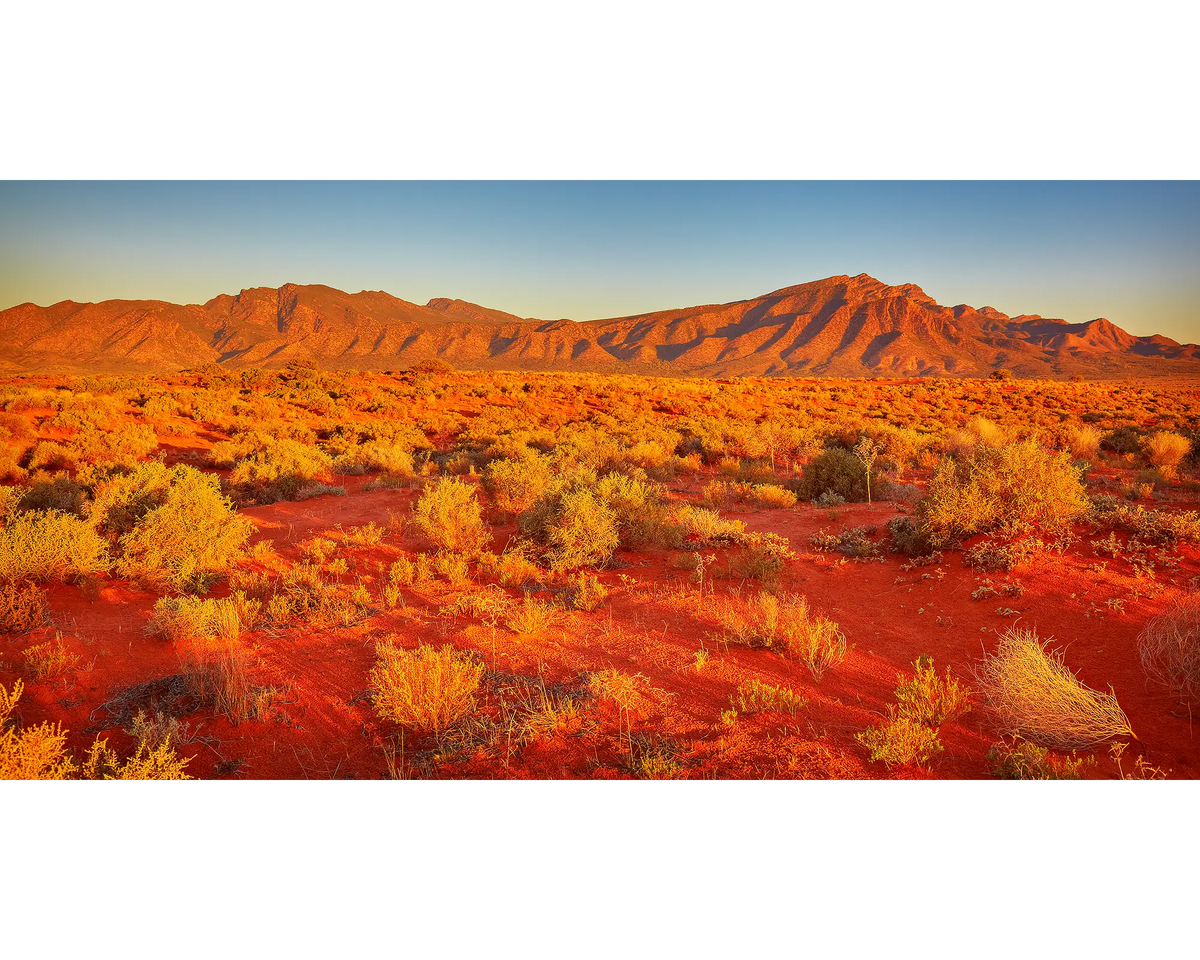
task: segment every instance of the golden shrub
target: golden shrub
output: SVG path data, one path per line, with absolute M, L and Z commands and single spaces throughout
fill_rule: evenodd
M 1057 528 L 1084 515 L 1088 509 L 1088 500 L 1079 473 L 1072 464 L 1069 453 L 1051 453 L 1033 439 L 998 447 L 981 446 L 969 455 L 960 459 L 943 460 L 930 482 L 928 493 L 918 506 L 918 525 L 934 546 L 944 546 L 1008 522 Z
M 486 546 L 491 537 L 483 522 L 480 506 L 471 485 L 458 479 L 443 478 L 426 487 L 414 508 L 413 523 L 424 536 L 440 548 L 475 556 Z
M 10 716 L 22 694 L 24 684 L 18 679 L 10 692 L 0 685 L 0 780 L 60 780 L 70 778 L 77 769 L 66 747 L 66 734 L 59 725 L 43 724 L 18 730 L 10 721 Z
M 1159 468 L 1168 479 L 1173 478 L 1179 465 L 1188 454 L 1191 448 L 1191 444 L 1188 438 L 1176 433 L 1165 431 L 1159 431 L 1150 436 L 1147 441 L 1147 454 L 1151 464 Z
M 548 537 L 551 549 L 551 563 L 557 569 L 570 569 L 583 566 L 600 566 L 610 559 L 620 540 L 617 514 L 598 497 L 588 490 L 580 489 L 564 494 L 560 500 L 556 518 L 550 526 Z
M 105 542 L 86 521 L 55 511 L 32 511 L 20 513 L 11 518 L 0 535 L 0 581 L 61 579 L 92 576 L 108 570 L 112 564 Z
M 111 523 L 118 508 L 124 518 L 116 530 L 133 521 L 119 541 L 123 556 L 119 567 L 125 575 L 180 590 L 202 590 L 226 571 L 241 554 L 254 528 L 250 520 L 234 511 L 232 503 L 220 493 L 219 479 L 182 464 L 162 474 L 150 463 L 118 483 L 120 489 L 100 488 L 97 502 L 103 505 L 98 516 L 106 524 Z M 154 495 L 149 503 L 137 503 L 136 478 L 144 475 Z
M 484 665 L 454 651 L 448 644 L 440 649 L 423 645 L 412 651 L 404 650 L 385 640 L 376 646 L 377 660 L 370 673 L 370 682 L 375 692 L 374 701 L 376 712 L 383 718 L 418 730 L 439 731 L 475 709 L 475 695 L 482 678 Z

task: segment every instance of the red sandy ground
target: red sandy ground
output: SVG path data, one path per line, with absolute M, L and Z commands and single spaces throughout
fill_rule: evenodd
M 427 642 L 480 651 L 489 667 L 554 683 L 579 684 L 581 673 L 611 668 L 644 678 L 630 713 L 631 732 L 674 743 L 680 776 L 695 777 L 827 777 L 982 778 L 992 775 L 986 753 L 999 735 L 979 708 L 940 730 L 945 750 L 926 769 L 871 763 L 853 736 L 884 714 L 902 672 L 922 653 L 963 680 L 1003 628 L 1017 620 L 1066 649 L 1066 662 L 1089 687 L 1114 690 L 1138 737 L 1124 764 L 1139 752 L 1174 778 L 1200 777 L 1200 750 L 1186 706 L 1144 678 L 1134 643 L 1139 630 L 1200 573 L 1197 549 L 1179 548 L 1180 567 L 1157 573 L 1161 591 L 1152 598 L 1124 561 L 1110 561 L 1102 573 L 1087 569 L 1097 560 L 1084 534 L 1065 555 L 1050 554 L 1012 573 L 984 576 L 962 565 L 960 552 L 947 552 L 941 564 L 903 570 L 904 556 L 857 562 L 811 551 L 809 535 L 824 527 L 878 525 L 881 534 L 896 505 L 844 506 L 837 521 L 819 508 L 722 511 L 757 531 L 781 534 L 800 557 L 789 564 L 779 586 L 806 594 L 814 607 L 838 622 L 854 648 L 817 685 L 804 666 L 771 652 L 719 645 L 711 606 L 662 551 L 617 553 L 617 563 L 599 575 L 612 594 L 594 614 L 578 613 L 543 636 L 518 636 L 502 625 L 494 631 L 470 618 L 438 617 L 438 607 L 452 592 L 446 584 L 404 590 L 406 605 L 345 629 L 258 630 L 244 638 L 254 651 L 253 680 L 281 689 L 272 718 L 234 724 L 204 711 L 185 718 L 199 738 L 183 747 L 193 777 L 294 778 L 387 777 L 384 747 L 399 731 L 375 716 L 367 691 L 376 638 L 393 631 L 405 647 Z M 23 672 L 22 650 L 59 630 L 80 665 L 59 681 L 27 684 L 18 712 L 26 723 L 61 721 L 78 758 L 99 732 L 124 751 L 135 743 L 102 705 L 125 687 L 179 673 L 173 646 L 144 632 L 157 596 L 120 581 L 107 581 L 93 600 L 72 585 L 48 585 L 50 626 L 1 642 L 0 681 L 9 687 Z M 591 706 L 587 724 L 569 724 L 503 757 L 485 754 L 425 767 L 425 774 L 446 777 L 629 777 L 621 715 L 610 701 Z M 284 559 L 299 559 L 298 543 L 311 536 L 408 513 L 414 493 L 403 490 L 361 491 L 362 481 L 350 481 L 347 495 L 252 508 L 246 511 Z M 797 690 L 810 701 L 795 717 L 773 712 L 740 717 L 731 725 L 719 719 L 737 685 L 751 678 Z M 392 533 L 380 548 L 351 550 L 363 579 L 376 582 L 394 557 L 426 546 Z M 970 593 L 982 582 L 1021 581 L 1024 596 L 973 600 Z M 1117 769 L 1102 749 L 1087 777 L 1114 777 Z M 671 486 L 676 497 L 696 499 L 703 479 Z M 512 525 L 492 527 L 497 551 L 514 531 Z M 697 670 L 693 657 L 703 645 L 711 651 L 707 664 Z M 417 738 L 404 746 L 415 755 L 431 745 Z M 744 585 L 718 578 L 717 593 Z M 1123 598 L 1123 613 L 1106 603 Z

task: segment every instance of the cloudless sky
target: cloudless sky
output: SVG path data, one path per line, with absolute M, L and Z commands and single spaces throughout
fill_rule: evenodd
M 255 286 L 318 282 L 352 292 L 378 289 L 420 304 L 437 295 L 467 300 L 526 317 L 591 319 L 745 298 L 825 276 L 866 272 L 888 284 L 915 283 L 942 304 L 990 305 L 1008 314 L 1035 313 L 1076 322 L 1104 316 L 1136 335 L 1160 333 L 1188 342 L 1200 340 L 1200 182 L 234 182 L 8 182 L 0 182 L 0 308 L 30 301 L 45 305 L 62 300 L 153 299 L 193 304 Z

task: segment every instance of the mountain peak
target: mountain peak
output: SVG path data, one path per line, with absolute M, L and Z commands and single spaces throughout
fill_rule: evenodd
M 914 283 L 891 285 L 862 272 L 811 281 L 743 300 L 582 322 L 532 320 L 460 299 L 436 297 L 419 306 L 380 290 L 349 293 L 321 284 L 254 287 L 187 307 L 155 301 L 107 301 L 97 304 L 22 305 L 0 312 L 0 353 L 11 372 L 164 372 L 212 361 L 233 368 L 276 367 L 301 354 L 334 369 L 397 369 L 434 355 L 462 368 L 550 370 L 705 376 L 985 376 L 1000 364 L 1025 377 L 1200 375 L 1200 348 L 1161 337 L 1134 337 L 1102 317 L 1079 324 L 1027 314 L 1011 318 L 992 307 L 941 306 Z

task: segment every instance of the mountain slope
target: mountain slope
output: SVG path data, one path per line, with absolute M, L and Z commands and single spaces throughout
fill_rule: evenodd
M 155 301 L 107 301 L 97 304 L 60 303 L 46 308 L 25 304 L 0 312 L 0 372 L 165 372 L 212 362 L 238 369 L 253 366 L 277 367 L 295 359 L 312 359 L 331 369 L 400 369 L 435 355 L 463 368 L 557 370 L 717 376 L 762 375 L 839 376 L 982 376 L 1001 366 L 1025 376 L 1060 377 L 1077 373 L 1092 376 L 1200 376 L 1200 348 L 1160 336 L 1134 337 L 1102 318 L 1079 324 L 1029 315 L 1010 317 L 991 307 L 941 306 L 912 283 L 893 287 L 863 274 L 834 277 L 785 288 L 748 300 L 587 322 L 530 320 L 460 300 L 437 298 L 422 306 L 374 290 L 351 294 L 321 285 L 252 288 L 198 305 L 178 305 Z

